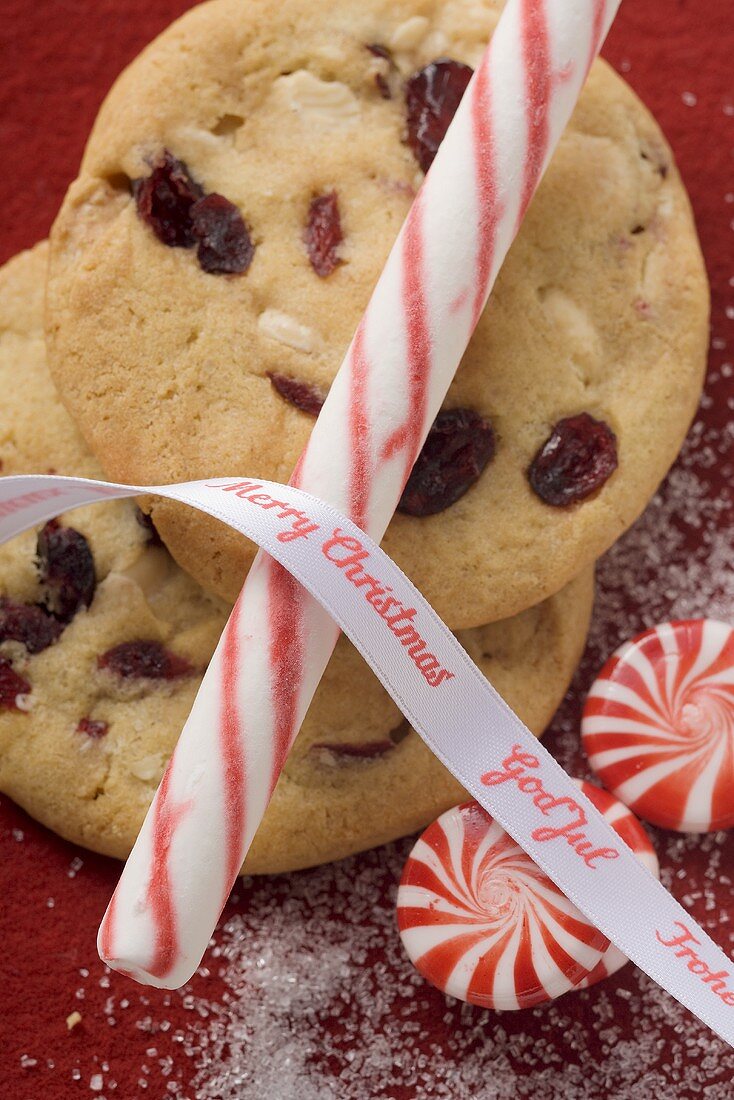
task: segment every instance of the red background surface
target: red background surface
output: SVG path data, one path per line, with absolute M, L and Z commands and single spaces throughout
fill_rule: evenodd
M 191 1014 L 177 994 L 166 1004 L 163 994 L 149 990 L 150 1012 L 172 1021 L 172 1030 L 156 1035 L 156 1056 L 145 1055 L 152 1039 L 140 1027 L 141 991 L 117 976 L 106 977 L 94 951 L 95 930 L 119 871 L 118 864 L 71 848 L 35 824 L 6 799 L 0 800 L 0 1096 L 28 1100 L 88 1095 L 91 1074 L 103 1072 L 105 1097 L 141 1095 L 141 1064 L 150 1063 L 147 1096 L 186 1095 L 196 1067 L 171 1038 L 179 1025 L 184 1028 Z M 734 34 L 731 0 L 626 0 L 605 52 L 656 113 L 673 146 L 692 198 L 713 287 L 712 381 L 694 438 L 715 441 L 716 460 L 703 482 L 712 506 L 707 524 L 731 528 L 731 443 L 725 428 L 732 415 L 732 381 L 725 362 L 734 339 L 734 88 L 731 81 Z M 68 183 L 72 180 L 98 104 L 119 71 L 150 39 L 190 5 L 180 0 L 0 0 L 0 262 L 45 236 Z M 563 1002 L 567 1023 L 586 1050 L 584 1062 L 569 1034 L 554 1036 L 555 1054 L 565 1064 L 584 1064 L 583 1081 L 573 1096 L 701 1096 L 685 1064 L 707 1050 L 702 1077 L 711 1099 L 734 1096 L 733 1055 L 681 1011 L 669 1010 L 669 1048 L 645 1055 L 637 1083 L 606 1073 L 600 1016 L 592 993 Z M 610 591 L 596 624 L 593 647 L 548 742 L 567 766 L 576 766 L 575 733 L 580 698 L 599 660 L 625 636 L 676 601 L 668 573 L 665 591 L 655 589 L 655 566 L 636 558 L 635 542 L 623 565 L 653 574 L 644 596 L 612 598 L 620 570 L 602 568 L 601 582 Z M 291 895 L 302 898 L 305 875 L 247 886 L 229 912 L 254 914 Z M 432 991 L 422 990 L 410 1011 L 438 1042 L 467 1018 Z M 704 876 L 708 857 L 688 843 L 667 869 L 679 897 Z M 418 1088 L 399 1075 L 364 1096 L 433 1096 L 430 1074 L 446 1068 L 450 1051 L 429 1054 L 428 1081 Z M 482 1097 L 506 1096 L 514 1079 L 518 1098 L 532 1095 L 539 1079 L 512 1059 L 494 1085 L 488 1078 Z M 710 876 L 706 890 L 721 923 L 734 914 L 731 887 Z M 687 530 L 678 565 L 694 560 L 706 570 L 706 530 Z M 628 987 L 632 1009 L 653 994 L 629 966 L 615 986 Z M 506 1034 L 542 1032 L 539 1010 L 521 1020 L 503 1014 L 501 1024 Z M 195 979 L 193 991 L 215 1001 L 219 986 L 215 975 Z M 334 896 L 334 915 L 349 907 L 349 891 L 342 878 Z M 158 1062 L 171 1054 L 176 1091 L 167 1087 Z M 386 873 L 376 908 L 391 906 L 392 875 Z M 350 877 L 377 865 L 374 855 L 349 862 Z M 111 1025 L 108 996 L 129 1000 Z M 731 837 L 721 845 L 721 868 L 733 866 Z M 481 1017 L 486 1039 L 496 1042 L 496 1017 Z M 77 1007 L 84 1022 L 69 1034 L 64 1020 Z M 708 920 L 707 928 L 730 950 L 724 927 Z M 384 859 L 391 868 L 406 849 L 397 846 Z M 670 864 L 671 845 L 663 839 L 661 862 Z M 83 868 L 73 875 L 73 857 L 83 857 Z M 694 1041 L 681 1047 L 681 1035 L 690 1031 Z M 730 616 L 734 608 L 721 602 L 716 609 Z M 696 462 L 695 444 L 688 447 L 688 462 Z M 638 1039 L 632 1018 L 629 1039 Z

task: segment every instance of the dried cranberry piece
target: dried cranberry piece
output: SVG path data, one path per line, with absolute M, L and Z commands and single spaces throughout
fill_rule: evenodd
M 158 532 L 151 515 L 145 512 L 140 508 L 135 506 L 135 517 L 138 524 L 147 534 L 147 540 L 150 546 L 163 546 L 163 543 Z
M 52 520 L 45 525 L 38 536 L 37 549 L 40 579 L 45 589 L 44 601 L 51 613 L 63 623 L 68 623 L 82 606 L 88 607 L 92 601 L 96 586 L 96 577 L 93 557 L 87 539 L 75 529 L 61 526 L 57 520 Z
M 535 456 L 528 473 L 530 484 L 538 496 L 548 504 L 561 507 L 586 499 L 606 482 L 618 465 L 617 442 L 615 434 L 604 421 L 597 420 L 586 412 L 560 421 L 554 427 L 551 435 Z
M 150 227 L 161 242 L 171 247 L 192 248 L 196 242 L 191 219 L 191 207 L 205 195 L 204 190 L 190 175 L 187 165 L 173 156 L 168 150 L 164 150 L 160 156 L 153 164 L 150 176 L 134 181 L 132 186 L 138 212 L 143 221 Z
M 324 403 L 326 395 L 321 389 L 308 383 L 277 372 L 268 372 L 268 377 L 275 390 L 287 401 L 302 411 L 314 416 L 318 416 Z
M 98 667 L 107 670 L 124 679 L 143 679 L 172 680 L 192 675 L 195 671 L 192 665 L 184 658 L 174 654 L 157 641 L 151 640 L 138 640 L 119 644 L 98 658 Z
M 38 606 L 19 604 L 5 598 L 0 598 L 0 642 L 13 640 L 22 643 L 30 654 L 38 654 L 53 644 L 64 630 L 64 623 L 52 616 L 43 608 Z
M 82 733 L 93 739 L 100 739 L 107 734 L 109 727 L 107 722 L 100 720 L 95 720 L 88 717 L 83 717 L 79 722 L 77 728 L 77 732 Z
M 392 740 L 384 739 L 371 741 L 354 743 L 324 742 L 316 743 L 311 746 L 311 751 L 328 755 L 335 762 L 348 762 L 355 760 L 373 759 L 381 756 L 392 750 L 395 746 Z
M 450 59 L 438 59 L 411 76 L 406 87 L 408 143 L 414 153 L 423 172 L 427 172 L 445 135 L 473 73 L 472 67 Z
M 240 274 L 246 272 L 251 264 L 255 249 L 248 229 L 238 208 L 221 194 L 208 194 L 192 177 L 186 164 L 165 150 L 152 167 L 150 176 L 134 181 L 132 187 L 139 215 L 153 231 L 161 242 L 172 247 L 197 248 L 197 257 L 202 270 L 212 274 Z
M 330 192 L 313 198 L 310 204 L 307 224 L 304 234 L 304 240 L 311 265 L 316 274 L 323 278 L 329 276 L 341 262 L 337 250 L 343 239 L 337 191 Z
M 474 411 L 458 408 L 439 412 L 410 475 L 398 506 L 399 512 L 420 517 L 436 514 L 451 506 L 476 482 L 495 454 L 495 438 L 491 424 Z
M 0 707 L 12 710 L 19 710 L 23 709 L 18 705 L 18 697 L 29 694 L 32 688 L 28 682 L 15 672 L 10 661 L 0 656 Z
M 200 266 L 205 272 L 213 274 L 240 274 L 247 271 L 252 261 L 255 249 L 247 227 L 238 208 L 221 194 L 212 193 L 196 202 L 190 209 L 192 233 L 198 243 L 197 256 Z

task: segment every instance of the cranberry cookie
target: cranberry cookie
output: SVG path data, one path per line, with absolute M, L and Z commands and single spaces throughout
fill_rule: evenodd
M 48 299 L 48 332 L 52 374 L 84 437 L 111 477 L 145 484 L 216 475 L 288 479 L 414 194 L 490 34 L 500 5 L 490 0 L 339 0 L 324 5 L 307 0 L 215 0 L 193 9 L 151 44 L 119 79 L 99 114 L 82 165 L 53 230 Z M 669 149 L 656 123 L 619 77 L 599 62 L 524 224 L 446 401 L 446 407 L 383 545 L 454 628 L 471 627 L 516 613 L 558 590 L 611 544 L 640 513 L 675 457 L 698 402 L 708 336 L 708 289 L 688 200 Z M 169 502 L 149 502 L 155 524 L 176 560 L 210 590 L 234 598 L 254 550 L 219 523 Z
M 39 820 L 67 838 L 104 853 L 124 858 L 129 852 L 225 622 L 228 607 L 207 595 L 175 564 L 130 502 L 112 502 L 79 509 L 0 548 L 0 787 Z M 412 730 L 352 646 L 342 638 L 308 715 L 249 856 L 248 871 L 278 871 L 323 862 L 388 840 L 422 826 L 463 795 L 459 787 Z M 16 258 L 0 272 L 0 387 L 7 396 L 0 408 L 0 458 L 4 474 L 48 471 L 97 477 L 101 474 L 54 394 L 45 363 L 42 332 L 42 292 L 47 248 L 43 245 Z M 469 652 L 533 730 L 542 732 L 563 694 L 584 644 L 592 600 L 592 578 L 589 570 L 557 596 L 510 621 L 460 634 Z

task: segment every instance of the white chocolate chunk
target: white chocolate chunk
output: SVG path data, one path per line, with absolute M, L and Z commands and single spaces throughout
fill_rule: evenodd
M 425 36 L 429 26 L 429 20 L 423 16 L 414 16 L 397 26 L 389 41 L 390 48 L 394 51 L 410 50 L 418 46 Z
M 154 780 L 157 782 L 163 774 L 164 762 L 162 754 L 156 753 L 142 758 L 134 762 L 130 765 L 130 770 L 133 775 L 141 780 L 146 782 Z
M 336 126 L 355 120 L 360 114 L 359 103 L 354 93 L 344 84 L 338 81 L 324 81 L 305 70 L 298 70 L 275 80 L 273 87 L 273 94 L 280 98 L 288 108 L 307 116 L 309 121 L 331 126 Z
M 424 43 L 424 48 L 429 56 L 435 57 L 446 54 L 449 48 L 448 40 L 445 34 L 440 30 L 436 30 L 431 33 Z
M 600 354 L 599 335 L 593 322 L 586 311 L 581 307 L 568 295 L 558 288 L 548 288 L 542 295 L 544 309 L 553 322 L 563 330 L 565 339 L 571 351 L 592 361 L 597 360 Z
M 279 342 L 296 350 L 309 354 L 313 351 L 316 345 L 316 336 L 313 330 L 301 324 L 289 315 L 274 309 L 267 309 L 258 317 L 258 327 L 263 334 Z

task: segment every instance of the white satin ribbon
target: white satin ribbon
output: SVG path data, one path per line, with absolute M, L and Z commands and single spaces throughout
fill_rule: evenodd
M 294 488 L 261 480 L 224 478 L 168 486 L 140 487 L 53 476 L 0 477 L 0 543 L 67 510 L 108 499 L 153 494 L 185 503 L 227 523 L 273 556 L 319 601 L 355 645 L 423 740 L 473 797 L 500 823 L 582 912 L 628 957 L 730 1045 L 734 1046 L 734 964 L 639 861 L 487 681 L 464 649 L 400 569 L 367 535 L 327 503 Z

